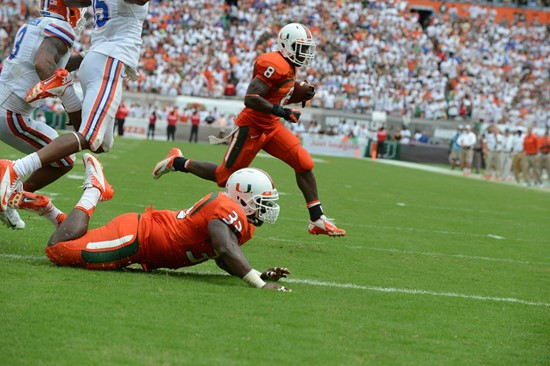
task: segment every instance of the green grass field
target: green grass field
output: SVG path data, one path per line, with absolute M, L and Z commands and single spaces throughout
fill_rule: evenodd
M 223 275 L 213 262 L 178 271 L 158 271 L 148 274 L 138 270 L 104 272 L 56 267 L 45 258 L 44 246 L 53 230 L 47 220 L 22 212 L 27 228 L 22 231 L 0 230 L 0 364 L 7 365 L 323 365 L 397 364 L 402 365 L 550 365 L 550 193 L 424 172 L 365 161 L 320 157 L 315 169 L 325 213 L 349 232 L 345 238 L 315 237 L 307 234 L 308 214 L 290 168 L 280 161 L 261 155 L 252 164 L 270 172 L 280 192 L 281 215 L 276 225 L 259 227 L 256 237 L 242 248 L 251 263 L 259 271 L 271 266 L 287 266 L 293 273 L 286 283 L 293 293 L 269 292 L 250 288 L 241 280 Z M 90 225 L 96 227 L 125 212 L 141 212 L 149 206 L 166 209 L 186 209 L 205 194 L 218 188 L 212 183 L 181 173 L 169 175 L 156 182 L 151 177 L 152 168 L 173 144 L 118 138 L 111 153 L 98 156 L 117 195 L 111 201 L 99 204 Z M 44 190 L 62 210 L 69 211 L 79 198 L 84 170 L 80 160 L 70 174 Z M 189 157 L 220 162 L 226 148 L 222 146 L 192 145 L 176 143 Z M 23 155 L 1 144 L 0 157 L 13 159 Z

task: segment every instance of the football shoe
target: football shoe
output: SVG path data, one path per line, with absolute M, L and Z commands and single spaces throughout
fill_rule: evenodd
M 14 162 L 7 160 L 0 160 L 0 212 L 7 210 L 8 206 L 8 201 L 12 192 L 19 181 L 18 177 L 14 169 Z
M 317 235 L 340 236 L 344 236 L 346 233 L 346 231 L 342 229 L 336 227 L 331 221 L 327 219 L 325 215 L 322 215 L 320 218 L 314 221 L 310 221 L 308 232 L 313 235 Z
M 73 81 L 70 73 L 66 70 L 60 68 L 50 77 L 37 83 L 35 86 L 28 91 L 25 97 L 25 101 L 28 103 L 31 103 L 37 100 L 47 98 L 58 96 L 63 96 L 66 90 L 69 86 L 73 85 Z
M 172 148 L 167 156 L 156 164 L 153 171 L 153 179 L 159 179 L 163 175 L 170 172 L 175 171 L 173 166 L 175 158 L 179 157 L 183 157 L 181 150 L 177 148 Z
M 82 158 L 85 166 L 86 172 L 86 176 L 84 181 L 83 188 L 88 188 L 95 187 L 101 192 L 100 201 L 106 201 L 111 199 L 115 193 L 111 185 L 107 181 L 104 174 L 103 168 L 98 159 L 89 153 L 85 153 Z
M 8 207 L 7 207 L 5 211 L 1 211 L 0 214 L 0 221 L 10 228 L 20 230 L 25 228 L 25 223 L 20 217 L 18 213 L 15 209 Z

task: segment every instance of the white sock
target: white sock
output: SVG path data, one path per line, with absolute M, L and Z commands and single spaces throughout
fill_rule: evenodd
M 33 173 L 37 170 L 42 167 L 42 164 L 39 157 L 36 152 L 28 155 L 23 158 L 17 160 L 14 164 L 14 169 L 19 178 L 22 178 L 29 174 Z
M 58 223 L 57 219 L 58 215 L 62 213 L 62 211 L 57 208 L 57 207 L 52 204 L 54 203 L 50 203 L 51 205 L 51 210 L 48 211 L 40 215 L 44 217 L 50 221 L 56 228 L 58 227 Z
M 100 199 L 101 193 L 96 187 L 90 187 L 85 189 L 83 194 L 77 205 L 75 207 L 79 208 L 86 212 L 91 216 Z

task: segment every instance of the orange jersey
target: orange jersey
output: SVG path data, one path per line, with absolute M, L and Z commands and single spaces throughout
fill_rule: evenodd
M 270 90 L 264 98 L 273 104 L 282 105 L 286 104 L 293 92 L 296 73 L 296 68 L 289 63 L 279 52 L 272 52 L 263 54 L 256 59 L 252 79 L 258 77 L 261 81 L 270 86 Z M 280 118 L 272 114 L 259 112 L 247 107 L 246 106 L 234 121 L 239 126 L 249 125 L 259 129 L 270 130 L 280 122 Z
M 544 135 L 546 136 L 543 136 L 538 139 L 537 146 L 540 152 L 545 154 L 550 153 L 550 136 Z
M 246 216 L 241 207 L 222 192 L 215 192 L 207 195 L 188 209 L 179 211 L 159 210 L 149 210 L 140 217 L 138 234 L 141 256 L 140 261 L 148 270 L 156 268 L 177 268 L 195 265 L 217 256 L 211 244 L 208 229 L 209 222 L 215 219 L 219 219 L 226 223 L 235 233 L 238 239 L 239 246 L 251 239 L 255 229 L 253 225 L 248 223 Z
M 537 154 L 537 147 L 538 139 L 537 135 L 533 134 L 528 134 L 530 135 L 525 136 L 523 144 L 525 153 L 528 155 L 532 155 Z

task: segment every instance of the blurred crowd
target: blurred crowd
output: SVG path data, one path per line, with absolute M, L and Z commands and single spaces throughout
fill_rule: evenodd
M 164 1 L 152 0 L 149 14 L 144 30 L 139 79 L 126 85 L 129 90 L 156 93 L 163 95 L 186 95 L 215 97 L 234 96 L 243 98 L 251 76 L 253 62 L 259 53 L 276 49 L 274 37 L 283 24 L 300 21 L 311 29 L 318 43 L 317 56 L 311 68 L 299 73 L 298 78 L 306 78 L 317 87 L 317 96 L 311 103 L 315 107 L 363 112 L 375 110 L 397 115 L 430 119 L 472 119 L 476 121 L 544 126 L 550 123 L 550 75 L 550 44 L 547 27 L 535 20 L 529 25 L 519 16 L 509 23 L 495 21 L 496 10 L 472 5 L 466 18 L 459 17 L 457 9 L 451 6 L 422 24 L 419 14 L 410 10 L 406 1 L 252 0 L 238 0 L 238 7 L 224 0 L 180 0 Z M 1 8 L 0 55 L 4 58 L 9 52 L 16 29 L 27 15 L 17 17 L 9 3 Z M 91 19 L 76 45 L 77 50 L 89 48 L 90 30 L 93 23 Z
M 550 185 L 550 128 L 546 128 L 544 132 L 539 135 L 535 134 L 533 127 L 523 128 L 499 126 L 492 124 L 481 133 L 474 130 L 468 125 L 459 125 L 457 130 L 450 143 L 450 154 L 449 159 L 453 170 L 459 163 L 464 174 L 469 175 L 473 172 L 480 174 L 485 167 L 484 177 L 488 180 L 507 181 L 514 181 L 525 186 L 539 186 Z

